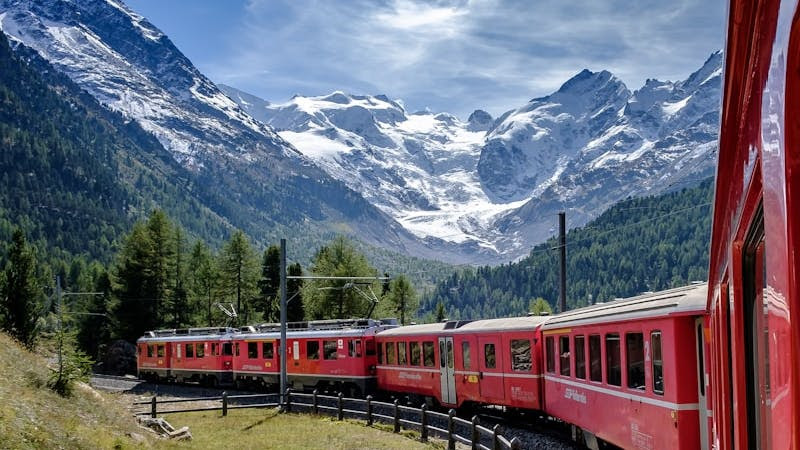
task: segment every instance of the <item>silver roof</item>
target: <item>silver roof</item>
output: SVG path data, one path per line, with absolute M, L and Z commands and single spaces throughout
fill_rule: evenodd
M 707 293 L 707 283 L 697 284 L 672 289 L 594 305 L 569 311 L 550 317 L 546 322 L 542 329 L 550 329 L 595 323 L 624 321 L 629 320 L 676 315 L 702 314 L 706 311 Z
M 549 318 L 546 316 L 530 316 L 526 317 L 518 317 L 478 320 L 474 321 L 457 321 L 405 326 L 381 332 L 378 336 L 422 335 L 423 334 L 436 334 L 447 335 L 451 334 L 506 330 L 528 330 L 533 331 Z

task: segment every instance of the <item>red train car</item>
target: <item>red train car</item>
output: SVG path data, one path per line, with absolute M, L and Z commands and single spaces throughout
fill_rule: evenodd
M 711 376 L 714 389 L 713 444 L 715 449 L 752 448 L 800 449 L 800 281 L 800 114 L 800 23 L 797 1 L 731 0 L 729 8 L 718 164 L 710 256 L 708 307 L 711 313 L 713 371 Z
M 180 382 L 195 381 L 212 386 L 231 383 L 232 355 L 232 336 L 236 329 L 226 328 L 191 328 L 150 331 L 137 341 L 138 351 L 137 365 L 139 376 L 146 379 L 163 379 Z
M 707 448 L 709 424 L 707 373 L 706 305 L 707 286 L 703 284 L 674 289 L 569 311 L 550 318 L 542 328 L 544 356 L 544 408 L 547 414 L 569 423 L 581 431 L 588 448 L 599 448 L 598 439 L 624 448 L 649 449 L 663 448 L 678 449 Z
M 536 410 L 541 409 L 541 365 L 540 338 L 539 329 L 545 317 L 519 317 L 473 321 L 453 321 L 445 323 L 409 326 L 383 332 L 378 335 L 379 364 L 378 369 L 378 387 L 386 391 L 411 393 L 446 406 L 460 407 L 466 404 L 489 404 Z
M 377 364 L 375 345 L 375 333 L 396 326 L 393 322 L 385 322 L 369 319 L 331 320 L 289 323 L 287 333 L 287 376 L 290 386 L 298 390 L 318 389 L 324 391 L 343 392 L 349 396 L 359 396 L 363 393 L 374 390 L 376 383 L 375 368 Z M 255 327 L 246 327 L 234 337 L 233 376 L 237 385 L 274 387 L 279 384 L 280 359 L 277 349 L 280 345 L 280 326 L 276 324 L 266 324 Z

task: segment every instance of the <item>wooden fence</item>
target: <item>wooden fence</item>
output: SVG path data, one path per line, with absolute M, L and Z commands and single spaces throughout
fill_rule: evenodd
M 369 427 L 377 421 L 392 425 L 394 433 L 399 433 L 401 428 L 419 431 L 421 441 L 426 442 L 431 435 L 448 441 L 448 450 L 454 450 L 456 441 L 471 446 L 472 449 L 493 450 L 519 450 L 521 446 L 518 437 L 508 440 L 499 433 L 497 424 L 492 429 L 479 425 L 479 420 L 476 415 L 469 421 L 456 417 L 455 410 L 451 409 L 447 414 L 428 410 L 427 404 L 417 408 L 400 405 L 397 399 L 393 403 L 377 402 L 370 395 L 364 399 L 344 398 L 342 392 L 335 396 L 319 395 L 317 390 L 310 394 L 294 392 L 287 390 L 283 407 L 285 412 L 308 412 L 316 415 L 321 414 L 336 416 L 338 420 L 343 420 L 345 415 L 363 418 Z M 201 411 L 221 411 L 223 416 L 227 415 L 229 409 L 280 407 L 280 401 L 237 404 L 241 401 L 251 401 L 261 398 L 266 400 L 279 394 L 228 395 L 224 392 L 220 397 L 211 397 L 159 400 L 155 395 L 148 401 L 133 402 L 135 406 L 149 406 L 149 411 L 140 411 L 136 415 L 149 415 L 154 418 L 159 414 L 168 414 Z M 160 409 L 158 405 L 179 404 L 219 401 L 221 405 L 176 409 Z M 417 417 L 419 421 L 409 420 L 409 416 Z M 457 428 L 468 431 L 460 435 Z

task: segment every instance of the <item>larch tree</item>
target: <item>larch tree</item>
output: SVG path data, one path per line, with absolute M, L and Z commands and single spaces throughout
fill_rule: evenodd
M 280 251 L 277 246 L 271 245 L 264 253 L 262 257 L 261 270 L 261 274 L 258 283 L 258 288 L 259 292 L 256 301 L 256 309 L 261 311 L 263 320 L 270 322 L 274 322 L 279 320 L 280 307 L 279 303 L 280 293 Z
M 246 322 L 249 318 L 251 301 L 256 296 L 258 275 L 258 264 L 253 250 L 246 236 L 242 230 L 236 230 L 225 245 L 220 255 L 220 270 L 221 284 L 225 291 L 226 295 L 236 306 L 237 322 Z
M 214 324 L 213 306 L 215 302 L 218 288 L 219 273 L 217 267 L 214 263 L 214 258 L 208 246 L 202 241 L 197 241 L 193 247 L 189 259 L 189 271 L 192 310 L 196 312 L 200 317 L 200 321 L 210 327 Z
M 419 308 L 419 300 L 415 291 L 409 279 L 405 275 L 401 275 L 391 280 L 388 289 L 384 298 L 388 303 L 389 310 L 394 314 L 398 314 L 402 325 L 406 325 L 406 318 L 414 316 Z
M 27 244 L 25 236 L 22 230 L 18 228 L 14 231 L 2 282 L 0 286 L 0 298 L 3 307 L 2 316 L 3 329 L 27 347 L 33 348 L 38 334 L 38 323 L 42 310 L 42 291 L 36 276 L 36 259 L 34 250 Z

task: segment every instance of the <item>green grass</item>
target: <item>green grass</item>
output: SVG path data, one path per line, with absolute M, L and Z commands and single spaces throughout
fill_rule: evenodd
M 274 409 L 243 409 L 229 411 L 228 417 L 222 417 L 220 412 L 204 412 L 173 414 L 164 417 L 176 428 L 188 426 L 193 436 L 193 440 L 189 442 L 169 442 L 162 446 L 168 449 L 209 448 L 218 449 L 284 449 L 288 450 L 303 449 L 337 450 L 342 449 L 421 449 L 444 448 L 438 445 L 420 443 L 415 433 L 405 432 L 399 435 L 387 431 L 382 427 L 367 427 L 364 422 L 352 421 L 339 421 L 333 418 L 291 414 L 280 414 Z

